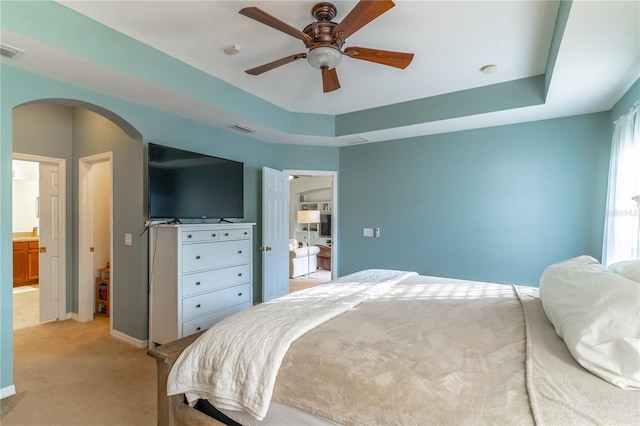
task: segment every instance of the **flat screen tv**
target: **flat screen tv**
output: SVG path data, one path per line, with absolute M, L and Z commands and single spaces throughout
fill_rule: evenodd
M 235 219 L 244 217 L 243 194 L 244 163 L 161 145 L 150 143 L 148 151 L 149 219 L 156 219 Z
M 323 237 L 330 237 L 332 236 L 331 229 L 331 214 L 321 214 L 320 219 L 321 217 L 320 228 L 320 236 Z

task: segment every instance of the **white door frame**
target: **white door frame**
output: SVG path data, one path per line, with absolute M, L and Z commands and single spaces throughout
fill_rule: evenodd
M 337 195 L 338 179 L 338 171 L 306 170 L 292 170 L 287 169 L 282 170 L 290 175 L 321 176 L 332 176 L 332 218 L 331 222 L 332 236 L 332 244 L 331 249 L 332 253 L 331 258 L 331 275 L 332 279 L 337 278 L 337 261 L 339 248 L 338 247 L 339 242 L 336 236 L 338 232 L 338 199 Z
M 89 191 L 89 176 L 92 165 L 98 163 L 109 162 L 109 174 L 111 193 L 108 206 L 110 213 L 110 248 L 109 259 L 111 259 L 110 270 L 109 300 L 110 306 L 109 326 L 112 331 L 114 314 L 113 301 L 114 284 L 113 241 L 113 156 L 111 151 L 90 156 L 79 158 L 79 213 L 78 220 L 79 224 L 78 273 L 79 280 L 78 287 L 78 321 L 84 322 L 93 320 L 94 306 L 94 270 L 90 253 L 92 227 L 91 200 L 91 195 Z
M 18 160 L 54 164 L 57 166 L 59 179 L 59 193 L 58 224 L 60 233 L 59 248 L 59 257 L 61 266 L 58 270 L 58 281 L 59 285 L 58 292 L 58 297 L 57 320 L 68 319 L 66 299 L 67 290 L 66 285 L 67 266 L 66 257 L 66 163 L 65 159 L 18 153 L 14 152 L 12 156 L 13 160 Z

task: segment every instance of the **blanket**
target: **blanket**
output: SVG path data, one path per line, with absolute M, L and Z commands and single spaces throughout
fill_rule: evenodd
M 167 387 L 168 395 L 184 393 L 191 405 L 201 398 L 209 400 L 215 407 L 228 410 L 244 410 L 260 420 L 266 415 L 271 399 L 278 370 L 283 359 L 292 342 L 310 330 L 356 306 L 367 299 L 383 293 L 400 281 L 417 274 L 412 272 L 381 270 L 368 270 L 349 275 L 321 286 L 273 300 L 227 318 L 212 327 L 182 353 L 174 365 L 169 375 Z
M 511 285 L 477 283 L 421 276 L 407 279 L 383 294 L 369 299 L 342 315 L 317 327 L 292 344 L 282 364 L 276 383 L 273 400 L 314 414 L 344 425 L 508 424 L 526 425 L 534 423 L 529 403 L 525 377 L 525 327 L 521 304 Z

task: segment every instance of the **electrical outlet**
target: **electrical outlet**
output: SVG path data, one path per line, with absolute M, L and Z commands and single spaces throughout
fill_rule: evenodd
M 380 237 L 380 228 L 376 227 L 374 230 L 374 235 L 376 238 Z
M 374 236 L 374 232 L 373 228 L 363 228 L 363 237 L 372 237 Z
M 132 234 L 128 233 L 125 233 L 124 236 L 124 242 L 125 246 L 132 246 Z

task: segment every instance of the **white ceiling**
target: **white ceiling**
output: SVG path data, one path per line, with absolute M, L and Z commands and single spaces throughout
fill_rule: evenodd
M 335 115 L 539 75 L 545 73 L 559 2 L 530 1 L 396 1 L 396 6 L 350 37 L 345 46 L 359 46 L 415 53 L 414 61 L 404 70 L 345 57 L 337 69 L 342 88 L 334 92 L 323 94 L 320 73 L 301 59 L 258 76 L 247 75 L 244 70 L 305 50 L 301 41 L 239 14 L 240 8 L 254 5 L 300 30 L 313 20 L 310 14 L 314 1 L 63 1 L 59 3 L 241 89 L 289 111 Z M 609 110 L 640 74 L 640 1 L 574 1 L 561 43 L 547 100 L 544 105 L 401 127 L 357 135 L 373 141 Z M 3 41 L 28 51 L 15 64 L 33 70 L 195 119 L 226 126 L 239 121 L 259 130 L 254 137 L 269 141 L 338 145 L 348 143 L 349 138 L 302 137 L 283 133 L 213 107 L 109 68 L 2 29 Z M 355 5 L 356 1 L 338 1 L 336 23 Z M 498 72 L 487 76 L 478 70 L 486 64 L 497 64 Z M 241 51 L 235 55 L 224 54 L 224 48 L 233 45 Z

